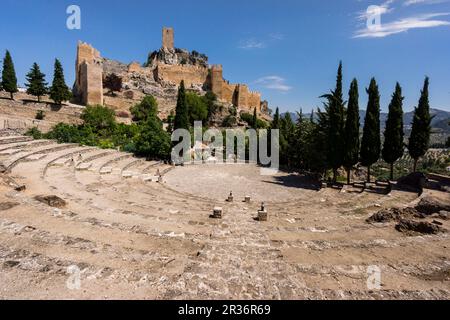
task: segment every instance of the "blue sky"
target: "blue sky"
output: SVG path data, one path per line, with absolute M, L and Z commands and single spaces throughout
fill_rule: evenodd
M 318 97 L 333 87 L 339 60 L 343 60 L 346 92 L 353 77 L 357 78 L 360 84 L 361 108 L 365 110 L 367 98 L 364 90 L 373 75 L 380 84 L 382 109 L 386 111 L 396 81 L 400 82 L 404 90 L 406 111 L 412 110 L 417 103 L 425 75 L 431 78 L 430 98 L 432 107 L 450 111 L 450 0 L 309 0 L 254 0 L 137 1 L 101 0 L 90 1 L 32 0 L 2 0 L 0 15 L 0 51 L 11 50 L 20 84 L 24 82 L 25 74 L 35 60 L 51 79 L 54 58 L 58 57 L 63 63 L 68 84 L 73 85 L 76 48 L 78 39 L 92 44 L 106 57 L 126 62 L 136 61 L 144 62 L 148 53 L 161 46 L 161 27 L 169 26 L 175 27 L 175 46 L 206 53 L 212 64 L 221 63 L 224 67 L 224 77 L 234 83 L 248 83 L 252 89 L 261 91 L 272 107 L 279 106 L 282 111 L 295 111 L 301 107 L 308 112 L 322 103 Z M 81 30 L 68 30 L 66 9 L 71 3 L 81 7 Z M 375 20 L 371 19 L 372 13 L 381 13 L 380 27 L 367 26 L 367 17 L 372 24 Z M 368 10 L 372 4 L 379 7 Z

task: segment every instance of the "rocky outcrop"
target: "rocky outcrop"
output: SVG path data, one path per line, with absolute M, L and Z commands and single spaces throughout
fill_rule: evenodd
M 371 223 L 383 223 L 396 222 L 395 230 L 409 235 L 422 234 L 436 234 L 448 231 L 442 227 L 443 223 L 434 219 L 447 220 L 449 217 L 449 213 L 450 205 L 432 197 L 428 196 L 422 199 L 415 207 L 397 208 L 384 209 L 377 212 L 367 219 L 366 222 Z
M 151 67 L 155 67 L 159 63 L 170 65 L 187 65 L 200 66 L 208 69 L 208 57 L 195 51 L 190 52 L 186 50 L 182 49 L 174 48 L 168 48 L 164 47 L 159 50 L 152 52 L 149 56 L 147 61 L 146 66 Z
M 423 198 L 422 198 L 419 203 L 414 207 L 417 211 L 426 215 L 431 215 L 437 213 L 441 211 L 450 211 L 450 202 L 445 203 L 437 199 L 428 196 Z
M 49 195 L 51 196 L 36 196 L 35 199 L 36 200 L 43 203 L 47 204 L 49 206 L 57 208 L 63 208 L 67 205 L 66 201 L 54 195 Z
M 408 220 L 402 219 L 395 227 L 397 231 L 411 235 L 413 235 L 417 233 L 424 234 L 436 234 L 441 233 L 446 231 L 446 230 L 438 225 L 438 224 L 421 221 L 420 222 L 411 220 Z
M 402 209 L 396 208 L 393 208 L 389 209 L 384 209 L 374 214 L 366 220 L 369 223 L 385 223 L 393 221 L 399 221 L 404 218 L 407 217 L 418 217 L 418 212 L 413 208 L 406 208 Z

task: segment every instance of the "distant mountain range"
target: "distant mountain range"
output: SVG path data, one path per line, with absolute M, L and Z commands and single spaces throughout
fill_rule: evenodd
M 450 134 L 450 128 L 449 124 L 450 118 L 450 112 L 442 110 L 436 109 L 430 109 L 430 113 L 434 117 L 432 121 L 432 127 L 435 132 Z M 414 115 L 414 111 L 404 113 L 404 121 L 405 131 L 409 132 L 413 119 Z M 380 116 L 381 125 L 382 129 L 384 129 L 388 114 L 386 113 L 381 113 Z M 364 109 L 360 113 L 360 118 L 361 126 L 363 126 L 366 112 Z M 298 118 L 297 113 L 290 113 L 291 117 L 292 117 L 293 121 L 297 121 Z M 309 119 L 311 114 L 305 114 L 304 117 Z M 315 115 L 315 119 L 317 119 L 317 115 Z

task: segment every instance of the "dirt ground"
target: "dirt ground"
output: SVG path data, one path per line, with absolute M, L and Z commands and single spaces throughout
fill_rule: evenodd
M 317 191 L 299 176 L 280 173 L 274 177 L 260 176 L 258 168 L 251 165 L 218 165 L 173 167 L 155 162 L 146 162 L 118 152 L 71 145 L 58 145 L 51 141 L 23 141 L 18 137 L 0 137 L 0 162 L 12 171 L 0 181 L 0 299 L 450 299 L 450 242 L 447 233 L 408 236 L 395 230 L 395 223 L 369 224 L 364 220 L 382 208 L 404 207 L 418 202 L 417 194 L 394 190 L 388 195 L 370 191 L 325 189 Z M 66 201 L 66 207 L 55 208 L 39 201 L 34 196 L 56 195 Z M 266 223 L 254 220 L 263 200 L 270 216 Z M 212 211 L 217 205 L 224 209 L 223 219 L 210 219 Z M 449 201 L 449 193 L 426 191 L 424 195 L 432 194 L 444 201 Z M 234 195 L 234 203 L 224 201 L 231 190 Z M 442 219 L 442 227 L 450 231 L 450 222 Z M 163 183 L 156 182 L 157 171 L 163 175 Z M 246 195 L 253 197 L 251 203 L 242 202 Z M 26 185 L 24 192 L 14 190 L 19 185 Z

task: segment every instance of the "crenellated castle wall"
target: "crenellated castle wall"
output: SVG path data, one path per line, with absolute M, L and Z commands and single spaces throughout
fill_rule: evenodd
M 152 94 L 161 102 L 170 104 L 171 109 L 175 108 L 176 98 L 171 96 L 176 94 L 176 89 L 180 82 L 184 80 L 186 88 L 203 91 L 210 90 L 222 101 L 233 105 L 241 109 L 247 109 L 252 112 L 255 107 L 261 113 L 261 97 L 259 93 L 250 91 L 246 84 L 229 84 L 223 77 L 223 69 L 221 65 L 207 66 L 207 56 L 204 56 L 206 63 L 195 63 L 198 59 L 198 54 L 190 56 L 188 52 L 184 50 L 174 49 L 174 32 L 172 28 L 163 28 L 163 34 L 162 49 L 159 51 L 165 60 L 158 59 L 158 55 L 155 55 L 154 63 L 145 68 L 136 62 L 125 65 L 119 62 L 102 58 L 99 51 L 88 44 L 79 42 L 77 50 L 76 69 L 76 81 L 74 87 L 74 94 L 83 105 L 107 104 L 114 100 L 114 105 L 131 105 L 132 101 L 122 103 L 118 100 L 130 100 L 129 97 L 139 97 L 143 94 Z M 128 94 L 123 94 L 119 97 L 109 98 L 103 88 L 103 78 L 109 73 L 115 73 L 122 78 L 124 85 L 124 91 Z M 141 93 L 132 94 L 133 90 Z M 186 55 L 193 59 L 186 59 Z

